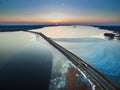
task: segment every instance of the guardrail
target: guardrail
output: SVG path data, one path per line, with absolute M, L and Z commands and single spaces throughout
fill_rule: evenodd
M 97 87 L 97 90 L 99 89 L 100 90 L 120 90 L 120 88 L 119 88 L 116 86 L 107 78 L 95 69 L 90 65 L 88 64 L 83 60 L 72 53 L 55 42 L 43 34 L 41 33 L 31 31 L 27 31 L 29 32 L 36 33 L 40 35 L 41 36 L 52 45 L 57 49 L 63 54 L 75 65 L 76 65 L 76 67 L 85 72 L 87 76 L 91 81 L 92 79 L 92 83 L 93 81 Z

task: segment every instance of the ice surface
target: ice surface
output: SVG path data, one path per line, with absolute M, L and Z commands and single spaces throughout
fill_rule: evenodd
M 108 30 L 100 29 L 95 27 L 87 26 L 75 26 L 77 27 L 71 26 L 60 26 L 56 27 L 47 27 L 42 29 L 32 30 L 36 32 L 41 32 L 48 36 L 61 45 L 75 54 L 86 61 L 88 63 L 91 65 L 107 77 L 118 86 L 120 87 L 120 52 L 120 41 L 116 40 L 106 40 L 104 36 L 104 32 L 105 33 L 113 32 Z
M 44 27 L 46 28 L 31 30 L 37 32 L 41 32 L 48 36 L 48 37 L 55 38 L 86 38 L 95 37 L 104 38 L 103 32 L 104 33 L 107 31 L 103 29 L 99 30 L 99 28 L 88 26 L 76 26 L 76 28 L 73 27 L 75 26 L 57 26 L 55 27 Z M 110 30 L 109 32 L 111 32 Z

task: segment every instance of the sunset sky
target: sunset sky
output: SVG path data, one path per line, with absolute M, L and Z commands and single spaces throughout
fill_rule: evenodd
M 120 24 L 120 0 L 0 0 L 0 24 L 53 24 L 57 23 L 74 24 L 85 24 L 91 23 L 114 24 Z

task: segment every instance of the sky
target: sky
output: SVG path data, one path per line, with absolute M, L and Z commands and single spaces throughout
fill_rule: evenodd
M 0 0 L 0 24 L 57 24 L 55 23 L 62 24 L 101 24 L 120 24 L 120 0 Z

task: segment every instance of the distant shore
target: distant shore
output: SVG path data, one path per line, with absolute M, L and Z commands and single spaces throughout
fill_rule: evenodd
M 120 26 L 114 26 L 110 25 L 112 26 L 108 26 L 104 25 L 106 26 L 93 25 L 93 27 L 97 27 L 101 29 L 104 29 L 112 31 L 116 33 L 120 33 Z
M 27 31 L 28 30 L 41 28 L 45 27 L 56 26 L 54 25 L 0 25 L 0 32 L 5 32 L 18 31 Z
M 105 35 L 106 39 L 111 40 L 115 39 L 120 40 L 120 26 L 93 26 L 95 27 L 99 27 L 97 28 L 108 30 L 113 32 L 111 33 L 104 33 L 104 37 Z
M 33 29 L 37 29 L 46 27 L 57 26 L 75 26 L 73 25 L 0 25 L 0 32 L 4 32 L 15 31 L 25 31 Z M 98 28 L 112 31 L 116 33 L 119 33 L 120 35 L 120 26 L 113 26 L 103 25 L 105 26 L 97 25 L 91 25 L 90 26 L 94 27 L 98 27 Z M 89 26 L 89 25 L 88 25 L 88 26 Z

